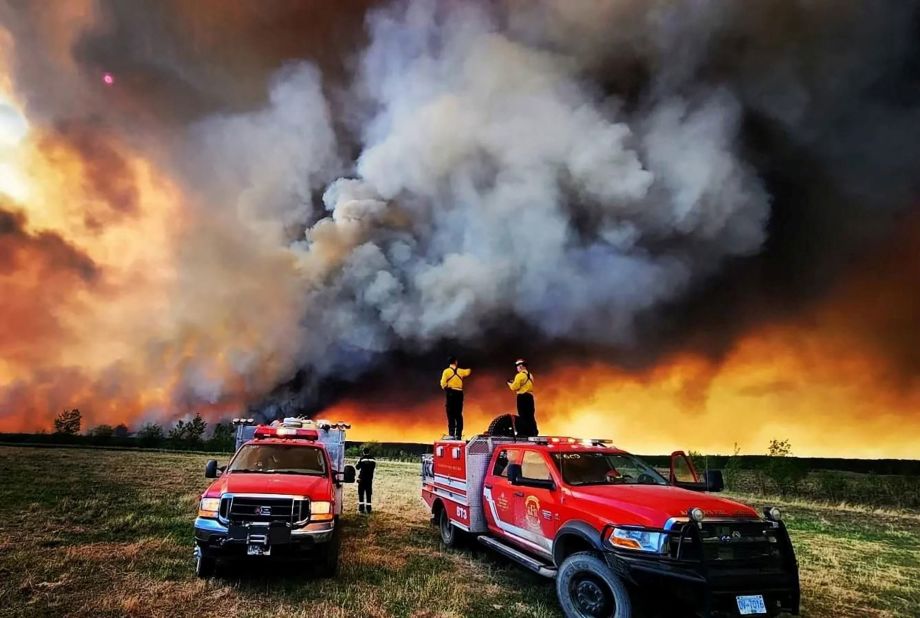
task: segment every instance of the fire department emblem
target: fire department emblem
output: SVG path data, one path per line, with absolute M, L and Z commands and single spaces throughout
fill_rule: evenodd
M 541 532 L 540 511 L 540 504 L 539 500 L 536 496 L 530 495 L 525 499 L 525 517 L 527 529 L 537 532 Z

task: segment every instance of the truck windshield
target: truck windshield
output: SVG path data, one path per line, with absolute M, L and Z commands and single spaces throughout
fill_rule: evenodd
M 325 460 L 322 450 L 313 446 L 269 444 L 250 444 L 242 446 L 228 468 L 228 472 L 267 473 L 284 474 L 301 474 L 323 476 L 326 472 Z
M 666 485 L 667 481 L 654 469 L 633 456 L 623 453 L 583 452 L 568 452 L 566 453 L 554 453 L 553 457 L 566 483 L 574 485 L 621 484 L 643 484 Z

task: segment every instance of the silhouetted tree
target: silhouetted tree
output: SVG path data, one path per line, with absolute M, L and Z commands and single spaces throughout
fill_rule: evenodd
M 137 433 L 137 438 L 140 444 L 144 446 L 157 446 L 164 440 L 164 434 L 162 429 L 159 425 L 151 423 L 146 423 Z
M 79 433 L 82 419 L 82 415 L 78 409 L 63 410 L 54 420 L 54 427 L 56 433 L 71 435 L 75 435 Z
M 120 424 L 114 427 L 114 437 L 121 439 L 129 437 L 130 432 L 128 428 L 125 424 Z
M 223 423 L 219 423 L 214 426 L 211 438 L 208 443 L 210 448 L 217 450 L 233 450 L 235 446 L 235 433 L 233 425 L 228 421 Z
M 800 484 L 806 477 L 808 473 L 807 464 L 793 457 L 791 444 L 789 440 L 782 440 L 772 439 L 768 447 L 768 453 L 769 458 L 763 470 L 764 474 L 774 483 L 780 494 L 784 496 L 797 490 Z
M 196 413 L 195 417 L 189 421 L 179 420 L 169 433 L 169 439 L 178 442 L 182 442 L 190 444 L 195 444 L 200 443 L 207 426 L 206 422 Z

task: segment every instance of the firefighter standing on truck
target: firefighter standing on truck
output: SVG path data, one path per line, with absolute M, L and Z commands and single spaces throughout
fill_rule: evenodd
M 442 373 L 440 384 L 441 388 L 445 393 L 445 404 L 448 426 L 448 435 L 457 439 L 462 438 L 463 422 L 463 379 L 471 374 L 471 370 L 460 368 L 456 357 L 450 357 L 448 361 L 449 365 Z
M 361 456 L 355 466 L 358 473 L 358 490 L 359 504 L 358 509 L 360 513 L 370 514 L 372 510 L 371 504 L 373 487 L 373 479 L 376 466 L 376 462 L 374 458 L 370 456 L 370 452 L 368 448 L 364 448 Z
M 516 394 L 517 412 L 518 416 L 517 427 L 517 434 L 522 437 L 530 437 L 539 435 L 535 415 L 534 386 L 533 374 L 527 369 L 524 359 L 518 359 L 515 364 L 517 372 L 513 380 L 508 382 L 510 389 Z

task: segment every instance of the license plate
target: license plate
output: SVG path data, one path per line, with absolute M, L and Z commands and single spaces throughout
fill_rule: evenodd
M 736 601 L 740 615 L 745 615 L 766 614 L 767 611 L 764 599 L 762 595 L 747 595 L 743 596 L 737 596 Z
M 247 545 L 247 556 L 266 556 L 270 555 L 271 547 L 255 544 Z

